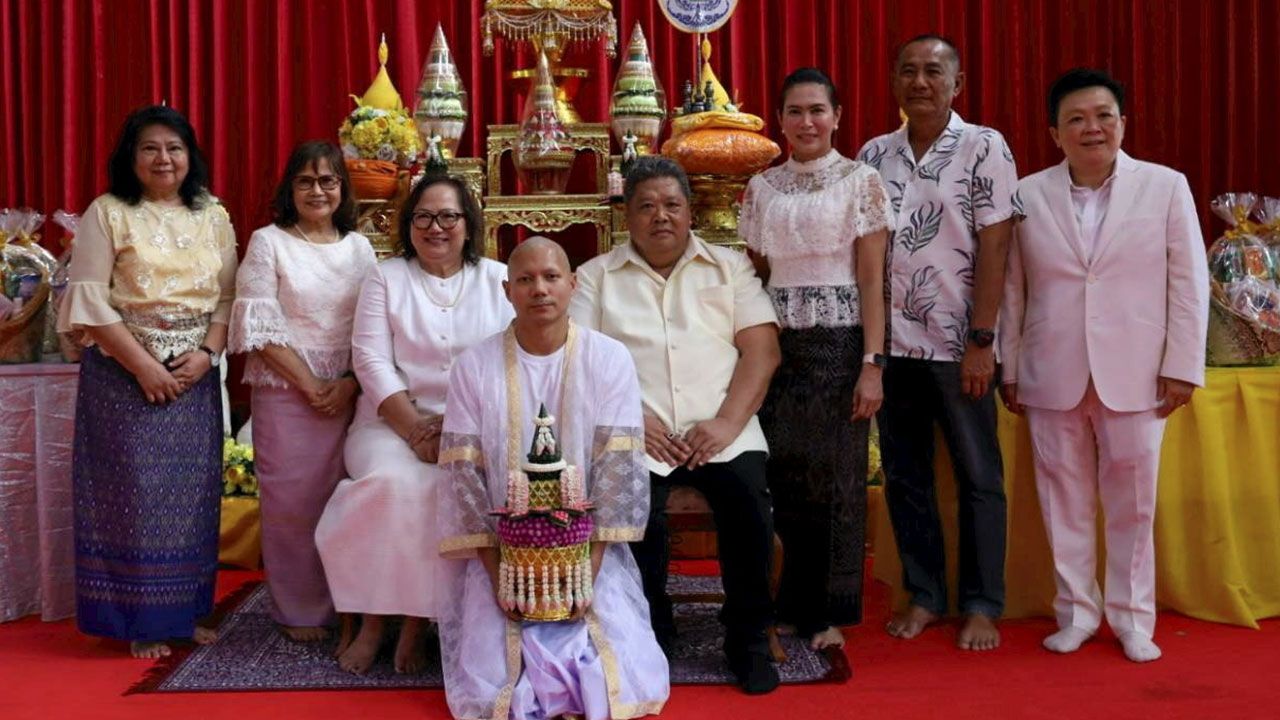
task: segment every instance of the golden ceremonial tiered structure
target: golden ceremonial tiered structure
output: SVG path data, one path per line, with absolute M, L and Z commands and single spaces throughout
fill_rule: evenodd
M 359 230 L 369 236 L 381 257 L 398 252 L 394 211 L 411 186 L 402 137 L 356 148 L 353 135 L 367 141 L 368 132 L 354 132 L 349 125 L 374 112 L 398 127 L 410 123 L 417 135 L 416 176 L 443 169 L 462 178 L 482 205 L 485 219 L 484 254 L 496 258 L 502 254 L 501 237 L 504 228 L 522 228 L 535 233 L 557 233 L 583 226 L 594 232 L 596 254 L 629 240 L 620 198 L 621 172 L 637 156 L 659 151 L 682 162 L 694 189 L 693 216 L 695 230 L 707 241 L 736 245 L 737 200 L 750 176 L 766 167 L 779 153 L 778 146 L 761 134 L 762 119 L 740 112 L 711 68 L 711 44 L 698 34 L 701 57 L 695 78 L 685 83 L 684 103 L 675 110 L 670 139 L 661 142 L 668 119 L 667 95 L 654 70 L 648 42 L 638 21 L 630 33 L 612 89 L 607 122 L 584 122 L 572 99 L 588 71 L 563 65 L 566 50 L 573 44 L 600 43 L 609 57 L 616 55 L 617 29 L 610 2 L 603 0 L 487 0 L 481 22 L 484 54 L 492 54 L 496 40 L 526 45 L 533 50 L 536 66 L 512 72 L 512 79 L 529 83 L 519 123 L 485 125 L 486 152 L 483 158 L 463 157 L 460 142 L 470 118 L 470 99 L 442 28 L 437 25 L 412 107 L 405 107 L 386 73 L 386 41 L 380 46 L 380 71 L 343 127 L 343 146 L 353 173 L 360 207 Z M 595 174 L 588 191 L 569 192 L 572 176 L 585 153 Z M 611 156 L 611 133 L 620 152 Z

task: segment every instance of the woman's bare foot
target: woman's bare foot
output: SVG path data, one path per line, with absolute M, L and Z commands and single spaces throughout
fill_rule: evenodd
M 382 640 L 384 625 L 384 619 L 380 616 L 365 614 L 362 619 L 362 624 L 359 633 L 346 649 L 338 656 L 338 663 L 342 669 L 357 675 L 363 675 L 372 664 Z
M 426 619 L 406 616 L 401 628 L 394 656 L 394 667 L 396 672 L 404 674 L 416 674 L 425 669 L 426 661 L 425 650 L 422 635 L 427 623 Z
M 967 615 L 964 623 L 957 637 L 957 645 L 960 649 L 983 651 L 997 648 L 1000 643 L 1000 634 L 993 620 L 985 615 L 978 613 L 972 613 Z
M 830 647 L 840 648 L 844 646 L 845 642 L 844 636 L 839 629 L 833 626 L 828 626 L 826 629 L 818 632 L 813 635 L 810 641 L 810 648 L 815 651 L 821 650 Z
M 906 612 L 895 615 L 886 625 L 886 630 L 891 636 L 903 639 L 912 639 L 919 635 L 927 626 L 937 621 L 940 616 L 926 609 L 912 604 Z
M 280 628 L 283 633 L 293 641 L 306 643 L 323 641 L 329 639 L 329 633 L 328 628 L 312 626 L 285 626 L 281 625 Z
M 199 645 L 208 645 L 214 643 L 218 637 L 217 631 L 213 629 L 197 626 L 193 630 L 192 640 Z
M 134 641 L 130 643 L 130 650 L 132 657 L 140 659 L 156 659 L 168 656 L 172 653 L 168 644 L 164 642 L 152 642 Z
M 353 641 L 356 633 L 355 626 L 356 615 L 351 613 L 339 613 L 339 620 L 340 625 L 338 642 L 332 656 L 336 658 L 343 654 Z

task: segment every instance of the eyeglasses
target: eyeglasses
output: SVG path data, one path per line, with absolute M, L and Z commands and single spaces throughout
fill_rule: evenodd
M 300 175 L 294 177 L 292 183 L 295 190 L 306 192 L 311 190 L 317 183 L 322 190 L 333 190 L 338 188 L 341 184 L 341 180 L 338 176 L 332 175 L 325 175 L 317 177 L 313 176 Z
M 426 211 L 414 212 L 412 219 L 412 224 L 414 228 L 421 230 L 429 230 L 433 222 L 439 225 L 442 230 L 449 230 L 453 228 L 465 217 L 463 213 L 448 211 L 442 211 L 434 214 Z

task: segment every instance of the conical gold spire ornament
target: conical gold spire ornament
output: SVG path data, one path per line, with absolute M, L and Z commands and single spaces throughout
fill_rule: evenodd
M 525 104 L 521 126 L 515 149 L 514 160 L 522 181 L 528 191 L 534 194 L 559 194 L 564 193 L 576 152 L 571 142 L 567 126 L 559 119 L 556 106 L 556 89 L 552 79 L 549 61 L 545 53 L 540 53 L 534 83 Z
M 389 51 L 384 32 L 381 37 L 378 53 L 380 67 L 373 82 L 363 96 L 356 100 L 358 105 L 362 107 L 370 107 L 390 111 L 403 109 L 404 105 L 402 99 L 391 80 L 387 71 L 387 64 L 389 57 Z
M 700 84 L 705 88 L 709 83 L 711 90 L 711 96 L 705 99 L 711 105 L 710 110 L 717 111 L 723 111 L 731 103 L 731 99 L 711 67 L 710 59 L 712 52 L 712 46 L 710 40 L 704 37 L 700 49 L 703 62 L 700 75 Z
M 468 96 L 453 58 L 441 25 L 438 23 L 417 92 L 418 99 L 415 110 L 414 117 L 424 147 L 430 147 L 432 138 L 437 136 L 443 160 L 453 159 L 468 118 L 469 109 Z
M 628 134 L 634 136 L 637 150 L 641 153 L 651 153 L 656 146 L 666 117 L 666 94 L 654 71 L 647 44 L 641 25 L 638 21 L 634 27 L 625 57 L 615 81 L 610 106 L 611 128 L 620 147 L 624 145 Z

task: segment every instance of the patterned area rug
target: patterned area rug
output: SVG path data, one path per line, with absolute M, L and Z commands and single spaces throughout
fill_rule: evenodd
M 367 675 L 356 676 L 341 670 L 332 656 L 333 643 L 307 644 L 292 642 L 277 630 L 270 616 L 271 601 L 265 585 L 256 583 L 235 594 L 219 627 L 219 638 L 215 643 L 175 654 L 157 664 L 128 693 L 165 692 L 229 692 L 283 690 L 439 688 L 443 686 L 438 646 L 434 641 L 428 641 L 428 668 L 419 675 L 403 675 L 393 672 L 389 643 Z M 718 577 L 673 576 L 669 588 L 676 602 L 676 619 L 679 635 L 673 651 L 671 674 L 673 684 L 734 684 L 721 652 L 722 629 L 716 618 L 720 603 L 704 601 L 722 595 Z M 789 659 L 778 667 L 783 683 L 845 682 L 851 674 L 843 652 L 814 653 L 801 639 L 781 638 Z

